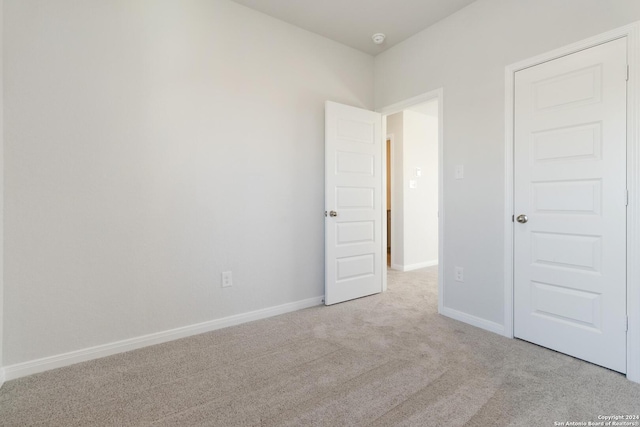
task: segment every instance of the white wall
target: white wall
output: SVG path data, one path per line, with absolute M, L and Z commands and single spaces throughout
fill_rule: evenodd
M 392 269 L 409 270 L 435 264 L 438 260 L 438 125 L 437 116 L 430 116 L 412 111 L 406 110 L 386 117 L 387 134 L 393 136 L 392 148 L 393 152 L 392 174 L 393 178 L 392 205 Z M 410 180 L 416 180 L 416 189 L 410 188 Z M 422 176 L 417 178 L 416 168 L 421 168 Z
M 504 70 L 507 65 L 627 24 L 640 19 L 640 2 L 633 0 L 535 0 L 478 0 L 459 12 L 385 52 L 375 57 L 375 91 L 376 107 L 380 108 L 438 88 L 444 88 L 444 206 L 446 214 L 444 252 L 444 306 L 498 325 L 503 325 L 503 293 L 504 125 Z M 465 268 L 465 283 L 453 281 L 453 267 L 457 265 Z M 454 180 L 454 166 L 462 163 L 465 168 L 465 179 Z
M 402 112 L 404 132 L 403 143 L 404 212 L 404 265 L 405 269 L 419 268 L 427 265 L 435 265 L 438 260 L 438 220 L 437 216 L 438 206 L 438 118 L 408 110 Z M 416 189 L 410 189 L 409 181 L 416 180 Z M 416 168 L 421 168 L 422 175 L 417 177 Z
M 80 2 L 72 0 L 7 0 L 5 7 L 5 245 L 5 318 L 4 365 L 8 365 L 232 315 L 323 295 L 324 169 L 324 100 L 331 100 L 364 108 L 373 109 L 373 58 L 225 0 L 121 0 Z M 235 286 L 221 290 L 220 273 L 232 269 Z

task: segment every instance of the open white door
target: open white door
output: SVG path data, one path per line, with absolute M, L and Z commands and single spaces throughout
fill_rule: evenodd
M 627 52 L 626 39 L 619 39 L 517 72 L 515 82 L 515 187 L 514 330 L 515 336 L 620 372 L 626 372 L 626 98 Z
M 328 101 L 325 106 L 325 253 L 325 304 L 329 305 L 381 292 L 382 288 L 382 181 L 383 177 L 382 160 L 381 114 Z

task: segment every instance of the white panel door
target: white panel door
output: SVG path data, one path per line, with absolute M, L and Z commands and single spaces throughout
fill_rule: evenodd
M 626 369 L 626 78 L 627 54 L 626 39 L 620 39 L 517 72 L 515 80 L 515 162 L 514 287 L 514 336 L 623 373 Z
M 382 159 L 381 114 L 331 102 L 326 102 L 325 109 L 325 217 L 325 304 L 329 305 L 381 292 L 382 286 Z

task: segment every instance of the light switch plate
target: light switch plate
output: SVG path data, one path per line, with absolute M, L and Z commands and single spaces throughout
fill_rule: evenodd
M 417 181 L 415 180 L 410 180 L 409 183 L 409 188 L 412 189 L 416 189 L 417 187 Z

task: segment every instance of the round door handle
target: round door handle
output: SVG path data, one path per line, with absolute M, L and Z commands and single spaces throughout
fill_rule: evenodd
M 518 215 L 516 219 L 517 221 L 518 222 L 523 224 L 528 222 L 528 218 L 527 215 L 521 214 L 519 215 Z
M 337 217 L 338 213 L 337 215 L 337 212 L 332 210 L 332 211 L 329 212 L 330 217 Z

